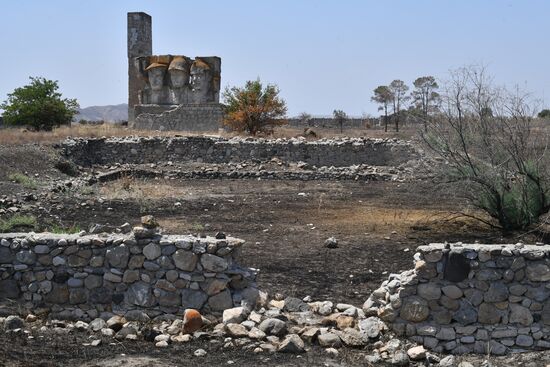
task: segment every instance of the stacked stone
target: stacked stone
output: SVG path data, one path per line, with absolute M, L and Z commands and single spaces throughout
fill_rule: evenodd
M 223 105 L 216 103 L 203 103 L 201 104 L 188 104 L 177 106 L 166 106 L 167 110 L 162 111 L 162 105 L 140 105 L 136 106 L 135 113 L 136 119 L 132 127 L 138 129 L 142 129 L 166 131 L 199 131 L 203 132 L 207 131 L 217 133 L 222 126 L 224 112 Z
M 363 164 L 379 166 L 397 166 L 419 158 L 419 154 L 411 143 L 394 139 L 349 138 L 322 139 L 308 142 L 305 138 L 273 139 L 260 139 L 236 137 L 229 139 L 214 137 L 189 136 L 187 137 L 137 137 L 115 138 L 73 138 L 65 140 L 61 145 L 65 155 L 79 165 L 85 166 L 121 163 L 138 164 L 168 161 L 192 161 L 210 163 L 224 163 L 270 159 L 275 157 L 288 162 L 304 162 L 310 165 L 344 167 Z
M 368 298 L 363 307 L 366 315 L 377 315 L 389 324 L 398 335 L 403 335 L 436 352 L 450 352 L 454 354 L 473 353 L 502 355 L 510 351 L 529 349 L 550 349 L 550 290 L 546 283 L 550 280 L 550 246 L 500 245 L 431 244 L 419 247 L 415 259 L 415 269 L 398 274 L 393 274 Z
M 235 258 L 243 241 L 222 235 L 211 237 L 160 235 L 154 226 L 137 227 L 129 234 L 98 235 L 12 234 L 0 234 L 0 301 L 8 299 L 20 300 L 29 311 L 39 312 L 50 312 L 61 318 L 93 319 L 103 312 L 123 312 L 133 310 L 142 310 L 152 317 L 165 313 L 182 313 L 187 307 L 216 313 L 243 303 L 253 307 L 258 293 L 254 285 L 255 271 L 237 266 Z

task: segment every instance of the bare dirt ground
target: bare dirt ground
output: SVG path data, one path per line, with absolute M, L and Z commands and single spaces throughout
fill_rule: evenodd
M 51 192 L 51 182 L 71 179 L 53 167 L 57 159 L 55 152 L 51 147 L 35 145 L 13 146 L 0 146 L 0 196 L 24 196 L 32 192 L 38 199 L 22 206 L 19 213 L 35 216 L 41 230 L 54 222 L 64 229 L 75 225 L 84 230 L 93 224 L 121 225 L 125 222 L 137 224 L 142 214 L 154 214 L 167 233 L 213 233 L 221 231 L 246 240 L 241 257 L 241 264 L 260 269 L 258 287 L 268 292 L 300 297 L 309 295 L 315 300 L 329 300 L 361 305 L 371 292 L 392 272 L 398 272 L 412 267 L 415 248 L 425 243 L 446 241 L 517 242 L 518 236 L 508 237 L 468 219 L 455 219 L 455 211 L 465 208 L 465 204 L 441 187 L 427 181 L 397 182 L 232 180 L 228 179 L 204 180 L 146 180 L 127 177 L 117 181 L 80 187 L 60 193 Z M 0 333 L 0 366 L 218 366 L 225 365 L 248 366 L 266 365 L 277 366 L 347 366 L 364 365 L 364 350 L 341 350 L 338 359 L 329 359 L 320 348 L 302 356 L 278 354 L 268 355 L 223 348 L 219 343 L 201 340 L 160 350 L 147 342 L 115 342 L 108 338 L 98 347 L 83 346 L 89 334 L 74 332 L 63 335 L 34 331 L 32 340 L 25 335 Z M 9 172 L 24 172 L 37 181 L 36 189 L 8 180 Z M 332 235 L 339 240 L 339 248 L 326 249 L 323 242 Z M 193 351 L 203 347 L 208 353 L 204 358 L 193 357 Z

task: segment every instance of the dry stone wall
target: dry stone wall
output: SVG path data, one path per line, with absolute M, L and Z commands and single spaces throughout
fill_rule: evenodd
M 204 103 L 199 104 L 172 106 L 174 108 L 158 113 L 163 109 L 163 105 L 138 105 L 135 109 L 135 121 L 131 126 L 137 129 L 169 131 L 197 131 L 217 133 L 222 126 L 223 115 L 224 113 L 222 105 L 217 103 Z
M 450 352 L 454 354 L 473 353 L 501 355 L 511 351 L 530 349 L 550 349 L 550 255 L 550 246 L 516 245 L 499 245 L 433 244 L 419 247 L 415 259 L 415 269 L 398 274 L 393 274 L 368 298 L 363 307 L 366 315 L 377 315 L 389 324 L 398 335 L 404 335 L 436 352 Z
M 182 236 L 158 234 L 155 230 L 136 226 L 133 232 L 126 234 L 95 235 L 17 234 L 0 234 L 0 302 L 18 301 L 23 307 L 38 314 L 51 313 L 55 318 L 94 319 L 104 312 L 129 313 L 139 310 L 153 317 L 166 313 L 182 313 L 186 307 L 215 313 L 244 303 L 253 308 L 258 292 L 254 285 L 255 271 L 239 267 L 235 260 L 243 241 L 235 238 Z
M 225 163 L 251 160 L 259 161 L 277 158 L 291 162 L 302 162 L 317 166 L 349 166 L 363 164 L 379 166 L 396 166 L 418 158 L 418 153 L 410 143 L 393 139 L 348 138 L 307 141 L 303 138 L 281 139 L 226 138 L 193 136 L 187 137 L 133 137 L 123 138 L 67 139 L 61 144 L 64 154 L 78 164 L 85 166 L 96 164 L 126 163 L 135 164 L 145 163 L 193 161 L 209 163 Z

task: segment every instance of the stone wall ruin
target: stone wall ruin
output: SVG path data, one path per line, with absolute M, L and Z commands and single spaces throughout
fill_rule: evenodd
M 512 351 L 550 348 L 550 291 L 548 284 L 550 277 L 550 246 L 519 245 L 433 244 L 419 247 L 415 256 L 415 269 L 398 274 L 393 274 L 368 298 L 363 307 L 366 315 L 376 315 L 389 324 L 395 333 L 407 337 L 431 350 L 456 354 L 472 353 L 502 355 Z
M 311 165 L 340 167 L 365 164 L 376 166 L 397 166 L 420 157 L 413 144 L 393 139 L 348 138 L 310 141 L 303 139 L 279 139 L 225 138 L 194 136 L 187 137 L 131 137 L 125 138 L 67 139 L 62 144 L 63 154 L 76 163 L 83 166 L 119 163 L 142 164 L 146 163 L 194 161 L 208 163 L 225 163 L 256 160 L 260 161 L 276 158 L 289 162 L 304 162 Z
M 0 303 L 10 300 L 20 301 L 22 307 L 37 314 L 49 313 L 50 317 L 64 319 L 93 319 L 105 312 L 127 313 L 140 310 L 152 318 L 162 314 L 182 314 L 185 309 L 190 308 L 216 313 L 246 302 L 253 308 L 258 292 L 254 286 L 255 274 L 253 270 L 241 268 L 236 262 L 236 257 L 244 241 L 221 235 L 217 238 L 173 235 L 161 235 L 153 229 L 135 226 L 134 231 L 126 234 L 84 235 L 58 235 L 49 233 L 31 234 L 0 234 Z

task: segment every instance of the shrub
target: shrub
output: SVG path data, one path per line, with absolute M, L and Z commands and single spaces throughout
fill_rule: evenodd
M 542 119 L 550 119 L 550 109 L 544 109 L 538 113 L 538 117 Z
M 455 184 L 454 192 L 462 194 L 475 206 L 493 218 L 504 231 L 524 230 L 540 222 L 540 218 L 550 210 L 550 160 L 546 151 L 548 136 L 536 133 L 532 128 L 532 121 L 535 114 L 528 97 L 517 92 L 511 93 L 501 88 L 494 88 L 484 68 L 462 68 L 452 73 L 444 94 L 442 114 L 429 124 L 427 133 L 423 133 L 424 141 L 431 150 L 443 158 L 445 162 L 441 167 L 441 172 L 449 184 Z
M 238 87 L 226 88 L 224 95 L 224 101 L 226 105 L 226 115 L 224 119 L 224 124 L 236 131 L 244 131 L 252 135 L 262 132 L 271 133 L 275 126 L 283 125 L 287 123 L 285 119 L 287 109 L 284 100 L 279 97 L 279 90 L 277 86 L 268 84 L 265 89 L 259 79 L 255 81 L 248 81 L 243 88 Z
M 69 161 L 64 159 L 60 159 L 54 163 L 54 167 L 62 173 L 63 173 L 69 176 L 74 176 L 72 177 L 78 176 L 79 172 L 78 167 L 73 163 Z

